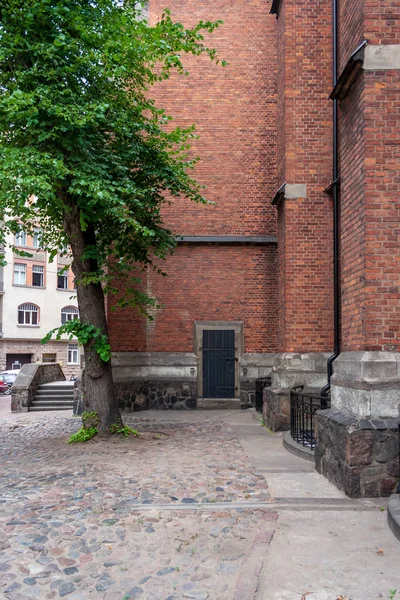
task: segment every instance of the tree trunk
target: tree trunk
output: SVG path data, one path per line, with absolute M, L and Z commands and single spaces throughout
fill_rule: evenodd
M 97 271 L 98 267 L 97 260 L 83 258 L 85 249 L 95 244 L 95 230 L 90 224 L 85 231 L 81 230 L 79 209 L 75 206 L 71 206 L 71 210 L 64 212 L 64 225 L 71 247 L 73 260 L 72 268 L 77 284 L 77 292 L 80 322 L 91 324 L 100 329 L 108 338 L 108 331 L 103 290 L 100 283 L 92 283 L 85 285 L 80 281 L 83 274 L 90 272 Z M 84 345 L 85 359 L 84 403 L 87 411 L 95 411 L 100 419 L 99 430 L 99 435 L 105 436 L 109 434 L 110 425 L 122 421 L 120 412 L 118 408 L 114 392 L 111 365 L 111 361 L 105 362 L 100 358 L 95 349 L 93 339 Z

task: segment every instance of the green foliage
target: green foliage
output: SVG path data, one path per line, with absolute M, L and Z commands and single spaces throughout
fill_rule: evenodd
M 390 590 L 388 599 L 390 600 L 394 600 L 394 599 L 397 594 L 397 590 L 395 589 L 391 590 Z
M 82 415 L 82 421 L 84 426 L 94 427 L 98 427 L 100 423 L 100 419 L 97 413 L 94 411 L 89 412 L 85 411 Z
M 78 432 L 70 436 L 69 440 L 68 441 L 69 444 L 76 443 L 83 443 L 93 438 L 98 432 L 98 428 L 96 427 L 92 427 L 88 428 L 82 427 Z
M 116 424 L 112 424 L 109 429 L 110 433 L 113 434 L 119 434 L 125 437 L 127 437 L 130 435 L 139 436 L 139 432 L 137 430 L 125 425 L 121 422 Z
M 108 362 L 111 357 L 111 348 L 106 335 L 98 328 L 91 324 L 83 323 L 78 319 L 73 319 L 47 333 L 45 337 L 41 341 L 42 344 L 49 342 L 55 334 L 56 340 L 60 340 L 63 334 L 67 334 L 70 340 L 76 338 L 81 345 L 86 345 L 93 340 L 94 348 L 97 353 L 104 362 Z
M 98 428 L 100 424 L 100 419 L 97 413 L 93 411 L 92 412 L 88 412 L 84 411 L 82 415 L 82 419 L 83 425 L 79 431 L 71 436 L 68 441 L 69 444 L 76 443 L 83 443 L 93 438 L 98 432 Z
M 4 0 L 0 9 L 0 216 L 5 225 L 0 229 L 0 246 L 4 244 L 7 233 L 16 233 L 22 226 L 29 234 L 40 223 L 43 248 L 54 258 L 59 249 L 71 244 L 73 258 L 85 261 L 86 268 L 77 281 L 78 288 L 100 283 L 107 293 L 118 292 L 118 303 L 123 306 L 134 305 L 145 310 L 156 302 L 140 290 L 140 269 L 157 268 L 153 262 L 166 257 L 175 247 L 175 236 L 162 225 L 161 206 L 172 197 L 184 197 L 196 202 L 206 203 L 201 187 L 189 174 L 197 160 L 189 155 L 190 144 L 195 138 L 194 127 L 171 127 L 172 118 L 151 99 L 151 87 L 170 77 L 173 72 L 187 74 L 182 56 L 207 54 L 216 63 L 220 62 L 214 49 L 207 47 L 204 36 L 213 32 L 222 22 L 201 22 L 188 29 L 173 21 L 169 10 L 165 10 L 159 22 L 151 26 L 143 16 L 142 8 L 137 0 L 57 0 Z M 97 350 L 104 360 L 108 360 L 110 350 L 98 331 L 87 323 L 74 323 L 57 331 L 76 335 L 81 343 L 94 338 Z M 77 215 L 81 231 L 86 235 L 84 248 L 78 248 L 73 238 L 65 233 L 65 222 L 71 214 Z M 137 275 L 132 275 L 132 264 L 140 265 Z

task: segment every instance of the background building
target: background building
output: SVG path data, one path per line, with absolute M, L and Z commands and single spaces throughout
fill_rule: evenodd
M 80 350 L 76 340 L 70 342 L 66 339 L 42 345 L 41 340 L 47 332 L 78 315 L 77 303 L 72 272 L 68 265 L 70 259 L 58 255 L 51 264 L 48 258 L 48 253 L 40 249 L 40 230 L 38 229 L 32 237 L 21 231 L 17 236 L 9 236 L 5 257 L 8 265 L 0 269 L 1 294 L 0 299 L 0 319 L 1 325 L 0 354 L 0 369 L 19 369 L 24 363 L 37 362 L 56 362 L 60 363 L 67 378 L 79 374 L 80 360 Z M 14 245 L 31 254 L 29 258 L 18 256 L 9 246 Z

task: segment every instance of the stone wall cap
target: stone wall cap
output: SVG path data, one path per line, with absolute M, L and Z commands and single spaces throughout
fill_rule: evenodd
M 397 431 L 398 427 L 398 423 L 396 419 L 391 418 L 371 419 L 363 417 L 361 418 L 351 412 L 344 410 L 339 410 L 333 407 L 331 408 L 317 411 L 317 414 L 323 418 L 332 420 L 338 424 L 354 428 L 353 431 L 362 430 L 380 430 L 384 431 L 389 430 Z

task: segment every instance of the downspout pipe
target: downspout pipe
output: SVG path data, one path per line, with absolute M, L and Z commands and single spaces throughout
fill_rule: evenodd
M 334 348 L 333 353 L 329 358 L 327 362 L 327 373 L 328 383 L 321 389 L 321 397 L 327 397 L 331 387 L 330 383 L 333 372 L 333 364 L 340 353 L 340 297 L 339 252 L 339 206 L 340 198 L 339 175 L 338 129 L 338 99 L 333 99 L 333 145 L 332 149 L 333 161 L 333 182 L 331 186 L 332 190 L 333 208 L 333 254 L 334 252 L 333 267 L 334 299 Z M 338 79 L 338 0 L 332 0 L 332 16 L 333 58 L 333 87 L 336 86 Z

